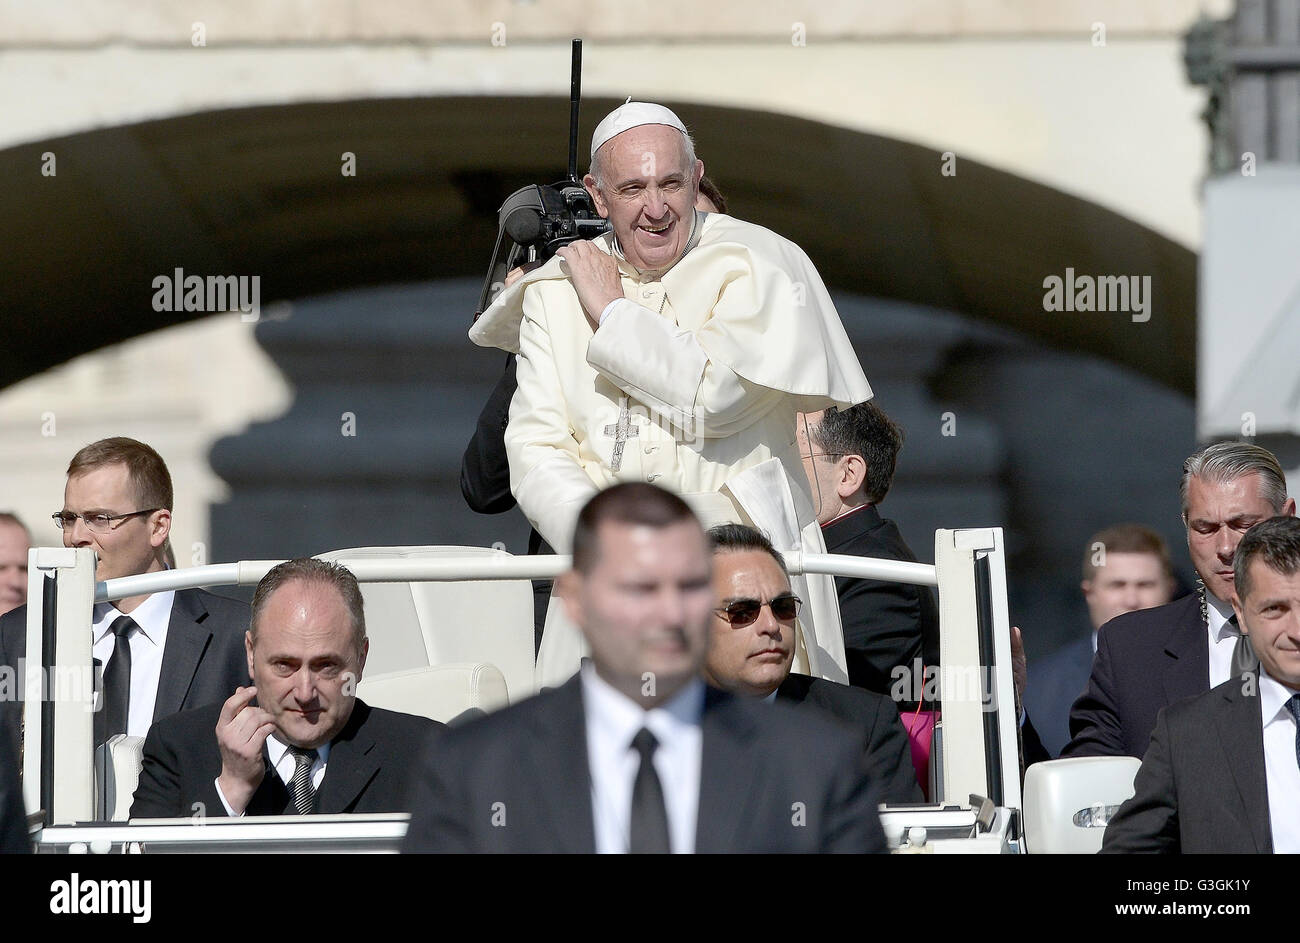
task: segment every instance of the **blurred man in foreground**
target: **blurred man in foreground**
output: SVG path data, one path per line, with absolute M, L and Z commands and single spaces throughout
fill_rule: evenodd
M 591 648 L 591 658 L 567 684 L 444 734 L 422 763 L 413 789 L 415 809 L 406 842 L 406 851 L 663 853 L 884 851 L 884 840 L 862 759 L 863 741 L 832 721 L 710 689 L 701 681 L 714 602 L 709 547 L 699 522 L 680 498 L 650 484 L 632 483 L 609 488 L 584 505 L 575 526 L 573 569 L 562 576 L 557 588 Z

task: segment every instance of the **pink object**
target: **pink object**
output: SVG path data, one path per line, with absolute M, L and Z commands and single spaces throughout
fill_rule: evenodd
M 930 799 L 928 787 L 929 760 L 937 711 L 929 710 L 905 710 L 900 713 L 900 718 L 908 735 L 914 772 L 927 801 Z

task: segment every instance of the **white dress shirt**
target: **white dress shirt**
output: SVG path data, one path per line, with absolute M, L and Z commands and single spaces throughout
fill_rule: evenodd
M 1229 679 L 1232 672 L 1232 658 L 1240 633 L 1237 626 L 1228 622 L 1234 615 L 1234 611 L 1229 603 L 1223 602 L 1207 591 L 1206 595 L 1207 607 L 1209 671 L 1209 688 L 1216 687 Z
M 138 627 L 128 638 L 131 655 L 131 681 L 126 735 L 144 737 L 152 724 L 163 655 L 174 598 L 173 590 L 149 595 L 140 606 L 128 614 Z M 101 603 L 94 607 L 92 619 L 93 655 L 106 670 L 115 650 L 115 637 L 111 630 L 113 622 L 123 614 L 113 604 Z M 96 699 L 96 710 L 101 709 L 102 691 Z
M 1284 686 L 1272 678 L 1261 667 L 1259 683 L 1263 732 L 1265 768 L 1271 830 L 1274 853 L 1300 853 L 1300 769 L 1297 757 L 1296 738 L 1297 728 L 1295 719 L 1285 706 L 1290 697 L 1298 693 Z
M 631 743 L 641 727 L 648 728 L 659 742 L 652 759 L 663 790 L 669 827 L 670 848 L 675 854 L 695 852 L 699 799 L 702 746 L 701 718 L 706 685 L 697 678 L 664 704 L 648 711 L 601 679 L 589 661 L 580 669 L 591 782 L 594 833 L 597 853 L 626 853 L 630 846 L 630 822 L 633 787 L 640 765 L 640 756 Z
M 291 788 L 292 779 L 296 766 L 296 759 L 289 751 L 289 747 L 273 734 L 266 739 L 265 748 L 275 772 L 287 787 Z M 318 791 L 324 778 L 330 747 L 329 743 L 316 748 L 317 756 L 311 767 L 311 775 L 313 788 Z M 235 813 L 220 788 L 219 777 L 213 783 L 228 816 L 242 816 L 245 812 Z

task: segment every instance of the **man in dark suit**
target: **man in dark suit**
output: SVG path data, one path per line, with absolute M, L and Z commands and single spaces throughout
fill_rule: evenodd
M 1241 540 L 1236 554 L 1234 612 L 1248 634 L 1259 661 L 1259 671 L 1233 677 L 1211 690 L 1162 708 L 1136 780 L 1134 796 L 1123 804 L 1106 829 L 1103 853 L 1300 853 L 1300 750 L 1297 746 L 1297 721 L 1300 717 L 1300 521 L 1288 516 L 1271 518 L 1252 527 Z
M 1182 482 L 1182 506 L 1190 556 L 1204 589 L 1165 605 L 1118 616 L 1099 629 L 1097 650 L 1088 684 L 1070 712 L 1071 739 L 1061 756 L 1117 755 L 1144 756 L 1160 709 L 1208 690 L 1254 666 L 1254 658 L 1240 633 L 1230 604 L 1234 592 L 1233 555 L 1242 536 L 1251 525 L 1275 515 L 1294 516 L 1296 502 L 1287 496 L 1285 476 L 1275 456 L 1265 448 L 1243 443 L 1230 442 L 1214 444 L 1185 461 Z
M 248 606 L 198 589 L 142 595 L 96 605 L 92 616 L 93 656 L 103 667 L 103 689 L 95 721 L 96 744 L 119 732 L 142 737 L 153 721 L 185 709 L 229 696 L 246 676 L 242 637 L 248 625 Z M 173 490 L 168 468 L 155 450 L 133 439 L 119 437 L 97 441 L 79 450 L 68 466 L 63 510 L 55 515 L 66 547 L 91 547 L 97 554 L 97 581 L 164 570 L 172 518 Z M 0 616 L 0 664 L 18 666 L 26 654 L 26 606 Z M 3 704 L 2 726 L 15 744 L 19 741 L 22 704 L 12 700 Z
M 911 561 L 917 560 L 893 521 L 882 518 L 877 509 L 891 486 L 903 437 L 901 429 L 872 401 L 843 410 L 832 409 L 800 416 L 796 431 L 828 553 Z M 929 587 L 887 581 L 836 577 L 850 684 L 888 696 L 902 667 L 911 674 L 918 659 L 927 667 L 938 667 L 939 623 L 937 603 Z
M 573 569 L 561 577 L 559 590 L 571 618 L 582 630 L 593 653 L 578 675 L 562 686 L 440 736 L 436 756 L 427 751 L 415 781 L 414 811 L 405 846 L 407 851 L 582 852 L 883 852 L 883 836 L 863 760 L 862 739 L 832 720 L 708 688 L 699 677 L 707 652 L 713 597 L 707 539 L 683 500 L 647 483 L 615 485 L 591 499 L 580 513 L 575 531 Z
M 1161 536 L 1143 525 L 1126 523 L 1109 526 L 1093 535 L 1084 554 L 1082 588 L 1093 632 L 1068 644 L 1036 663 L 1029 677 L 1024 701 L 1027 712 L 1032 715 L 1046 749 L 1057 756 L 1069 741 L 1069 715 L 1071 707 L 1084 689 L 1090 676 L 1099 627 L 1124 613 L 1168 604 L 1175 586 L 1167 548 Z
M 796 620 L 800 601 L 792 592 L 783 558 L 768 539 L 756 529 L 737 523 L 713 526 L 708 533 L 713 556 L 714 618 L 704 677 L 711 685 L 744 696 L 783 703 L 837 718 L 867 736 L 865 759 L 874 782 L 879 785 L 881 801 L 892 803 L 922 802 L 923 798 L 912 764 L 909 742 L 893 700 L 873 692 L 790 672 L 796 648 Z
M 355 697 L 368 650 L 362 599 L 356 580 L 343 566 L 313 558 L 280 563 L 260 582 L 253 601 L 253 622 L 245 638 L 247 672 L 254 682 L 224 701 L 170 717 L 154 725 L 145 742 L 142 770 L 131 811 L 132 818 L 220 815 L 407 811 L 408 755 L 442 725 L 428 719 L 369 707 Z

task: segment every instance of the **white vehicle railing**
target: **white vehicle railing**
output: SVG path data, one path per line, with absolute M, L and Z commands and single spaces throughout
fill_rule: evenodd
M 911 685 L 933 683 L 941 692 L 944 719 L 935 737 L 932 776 L 934 802 L 970 808 L 971 796 L 987 797 L 999 811 L 1003 839 L 1014 844 L 1021 798 L 1002 537 L 1000 528 L 936 530 L 935 565 L 827 554 L 785 553 L 791 574 L 815 573 L 937 586 L 939 592 L 942 672 L 937 678 L 910 678 Z M 279 561 L 246 561 L 159 572 L 94 583 L 94 553 L 86 549 L 42 548 L 31 551 L 29 568 L 28 677 L 71 669 L 90 675 L 92 604 L 167 590 L 255 584 Z M 43 846 L 66 848 L 77 841 L 59 835 L 63 828 L 94 819 L 92 692 L 66 699 L 51 688 L 50 697 L 28 697 L 25 702 L 24 795 L 28 808 L 44 810 Z M 478 554 L 430 559 L 362 559 L 345 561 L 360 582 L 491 581 L 552 578 L 570 566 L 567 556 L 486 556 Z M 102 838 L 145 826 L 116 824 L 96 832 Z M 899 813 L 886 827 L 906 828 L 906 813 Z M 382 829 L 373 836 L 380 845 L 397 840 Z M 193 844 L 177 834 L 177 846 Z

